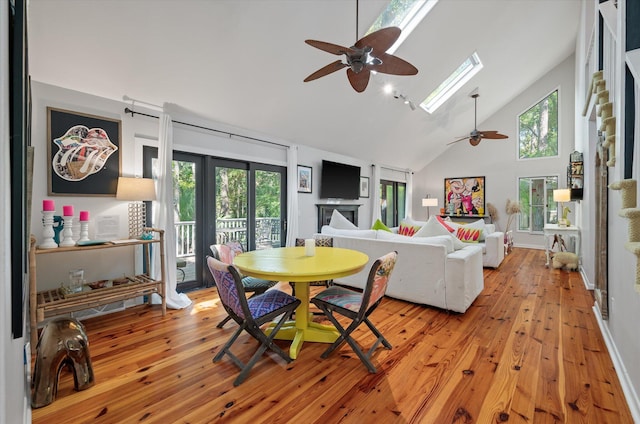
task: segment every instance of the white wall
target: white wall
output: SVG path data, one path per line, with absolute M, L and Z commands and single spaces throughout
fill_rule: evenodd
M 628 220 L 618 215 L 621 205 L 621 195 L 619 191 L 608 190 L 608 272 L 609 316 L 608 320 L 602 320 L 597 309 L 595 310 L 616 369 L 635 420 L 640 423 L 640 361 L 640 340 L 637 323 L 640 319 L 640 294 L 634 288 L 638 267 L 638 258 L 624 247 L 629 235 Z M 576 139 L 585 143 L 585 184 L 588 176 L 593 179 L 595 151 L 594 121 L 590 119 L 594 109 L 593 104 L 586 118 L 581 116 L 587 94 L 587 88 L 592 75 L 586 73 L 588 43 L 597 24 L 598 2 L 594 0 L 583 0 L 583 13 L 576 53 L 576 96 L 577 100 Z M 621 0 L 618 4 L 617 34 L 618 50 L 615 54 L 617 66 L 615 87 L 607 83 L 611 98 L 615 100 L 616 131 L 615 166 L 609 168 L 609 182 L 619 181 L 624 178 L 624 116 L 623 112 L 624 98 L 624 78 L 625 64 L 623 39 L 625 21 L 622 17 L 627 3 L 634 0 Z M 583 216 L 584 240 L 592 245 L 595 239 L 594 202 L 592 196 L 584 199 L 588 209 Z M 640 166 L 634 165 L 634 180 L 640 180 Z M 586 263 L 583 267 L 592 266 L 586 270 L 593 279 L 594 270 L 593 264 Z M 593 249 L 587 244 L 585 253 L 595 257 Z M 638 139 L 634 142 L 638 149 Z
M 444 205 L 444 178 L 459 177 L 485 176 L 485 192 L 486 202 L 495 205 L 499 214 L 498 227 L 504 230 L 507 222 L 507 216 L 505 210 L 507 199 L 518 200 L 518 177 L 558 175 L 560 187 L 566 187 L 566 170 L 569 163 L 569 155 L 574 149 L 574 57 L 571 56 L 519 95 L 494 115 L 484 122 L 477 123 L 480 130 L 497 130 L 510 137 L 503 140 L 484 140 L 476 147 L 471 146 L 466 140 L 451 145 L 444 154 L 436 158 L 423 169 L 415 173 L 413 179 L 414 185 L 413 208 L 414 216 L 425 215 L 420 200 L 427 193 L 437 197 L 440 205 Z M 546 159 L 517 160 L 517 127 L 518 115 L 541 100 L 555 89 L 559 89 L 559 157 Z M 514 231 L 514 241 L 517 246 L 544 248 L 543 236 Z M 576 201 L 570 205 L 573 215 L 579 207 Z M 472 131 L 473 121 L 470 115 L 468 131 Z M 483 93 L 480 88 L 480 101 L 483 95 L 490 96 L 492 93 Z M 478 108 L 482 108 L 482 102 L 478 101 Z M 517 228 L 512 223 L 512 229 Z

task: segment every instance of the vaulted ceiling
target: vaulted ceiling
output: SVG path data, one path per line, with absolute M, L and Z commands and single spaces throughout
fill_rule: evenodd
M 29 42 L 30 72 L 33 80 L 118 100 L 124 95 L 155 104 L 172 103 L 195 116 L 245 129 L 271 139 L 309 146 L 392 166 L 419 170 L 447 149 L 448 142 L 473 130 L 473 101 L 468 94 L 478 89 L 478 125 L 574 52 L 581 7 L 581 0 L 441 0 L 395 53 L 420 69 L 416 76 L 375 75 L 364 93 L 356 93 L 349 84 L 344 70 L 311 82 L 302 82 L 310 73 L 338 58 L 304 43 L 309 38 L 349 46 L 358 39 L 387 5 L 385 0 L 360 0 L 358 22 L 360 33 L 356 38 L 356 1 L 309 0 L 29 0 Z M 485 67 L 434 114 L 411 109 L 400 100 L 383 93 L 383 84 L 392 83 L 399 92 L 418 104 L 472 53 L 477 51 Z M 495 142 L 514 142 L 516 134 L 506 134 L 511 138 Z

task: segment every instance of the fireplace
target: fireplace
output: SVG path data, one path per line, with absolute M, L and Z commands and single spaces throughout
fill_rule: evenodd
M 358 227 L 358 208 L 362 205 L 356 204 L 349 205 L 333 204 L 316 204 L 318 211 L 318 227 L 317 231 L 320 232 L 323 225 L 328 225 L 330 221 L 333 211 L 336 210 L 340 213 L 351 222 Z

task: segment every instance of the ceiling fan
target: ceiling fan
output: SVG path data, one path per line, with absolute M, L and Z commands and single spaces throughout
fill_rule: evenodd
M 305 40 L 306 43 L 321 50 L 337 55 L 345 55 L 346 63 L 339 59 L 321 68 L 304 79 L 305 83 L 330 74 L 347 67 L 348 80 L 356 92 L 363 92 L 366 88 L 370 78 L 370 71 L 396 75 L 414 75 L 419 72 L 414 66 L 399 57 L 385 53 L 399 37 L 402 29 L 395 27 L 387 27 L 374 32 L 360 39 L 351 47 L 347 47 L 317 40 Z M 358 34 L 358 4 L 356 0 L 356 39 Z
M 462 137 L 446 144 L 448 145 L 464 140 L 468 139 L 470 144 L 473 146 L 477 146 L 482 139 L 504 139 L 509 137 L 507 135 L 501 134 L 497 131 L 482 131 L 477 129 L 477 99 L 479 96 L 479 94 L 475 93 L 470 96 L 474 98 L 475 105 L 474 108 L 475 111 L 474 116 L 474 129 L 470 132 L 469 136 Z

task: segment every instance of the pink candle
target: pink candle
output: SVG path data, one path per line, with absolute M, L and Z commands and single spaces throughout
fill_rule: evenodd
M 79 216 L 79 220 L 82 221 L 88 221 L 89 219 L 89 211 L 80 211 Z
M 73 206 L 71 205 L 66 205 L 64 206 L 63 207 L 63 216 L 73 216 L 74 214 Z
M 55 211 L 55 205 L 53 200 L 44 199 L 43 202 L 42 210 L 45 211 Z

